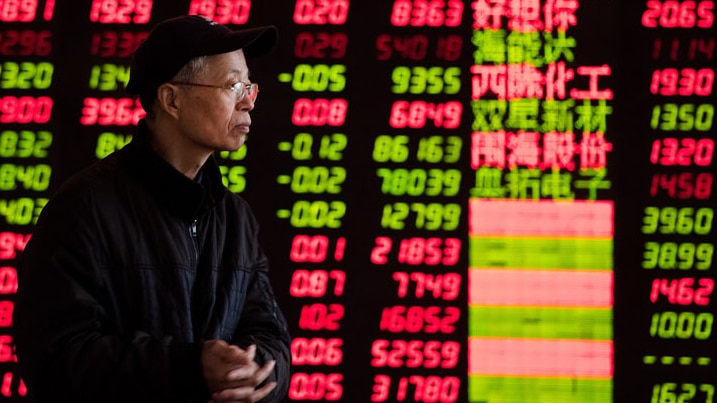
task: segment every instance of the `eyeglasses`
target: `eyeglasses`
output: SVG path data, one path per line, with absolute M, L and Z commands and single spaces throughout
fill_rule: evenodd
M 233 91 L 237 102 L 244 100 L 244 96 L 248 95 L 250 100 L 253 102 L 255 102 L 257 98 L 259 90 L 257 83 L 251 83 L 247 84 L 242 82 L 238 82 L 233 85 L 229 87 L 212 85 L 198 83 L 186 82 L 170 82 L 171 84 L 180 85 L 186 85 L 203 87 L 224 89 Z

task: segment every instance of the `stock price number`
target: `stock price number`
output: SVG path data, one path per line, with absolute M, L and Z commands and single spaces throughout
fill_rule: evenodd
M 666 166 L 690 166 L 693 164 L 699 166 L 711 166 L 714 149 L 714 140 L 709 138 L 700 138 L 702 139 L 688 138 L 677 139 L 675 138 L 654 139 L 650 157 L 650 161 L 654 164 Z
M 0 54 L 7 56 L 17 55 L 22 56 L 46 56 L 50 54 L 52 50 L 52 32 L 47 30 L 43 31 L 21 30 L 21 31 L 10 29 L 11 30 L 0 31 Z
M 713 403 L 715 386 L 711 384 L 675 383 L 667 382 L 668 383 L 656 384 L 653 386 L 651 399 L 650 403 Z
M 349 0 L 296 0 L 293 18 L 296 24 L 304 25 L 308 24 L 319 25 L 341 25 L 345 23 L 347 19 L 350 2 Z
M 313 65 L 305 64 L 298 64 L 295 69 L 293 74 L 283 74 L 279 76 L 280 81 L 291 81 L 293 90 L 300 92 L 312 91 L 317 92 L 327 91 L 334 92 L 342 92 L 345 88 L 346 80 L 345 75 L 346 69 L 346 65 L 342 64 L 336 64 L 332 65 L 322 64 Z
M 437 333 L 450 334 L 455 332 L 455 324 L 460 318 L 460 308 L 451 306 L 411 306 L 397 305 L 390 307 L 384 307 L 382 311 L 379 327 L 380 331 L 386 331 L 392 333 Z
M 89 89 L 97 89 L 101 91 L 113 91 L 124 88 L 129 79 L 129 66 L 125 66 L 105 63 L 101 65 L 94 65 L 92 68 L 89 81 Z
M 348 143 L 348 137 L 342 133 L 335 133 L 328 135 L 322 135 L 319 142 L 315 143 L 312 135 L 308 133 L 298 133 L 294 138 L 292 142 L 281 142 L 277 145 L 280 151 L 291 151 L 291 156 L 296 160 L 311 160 L 316 152 L 319 158 L 334 161 L 340 161 L 343 157 L 343 152 L 346 148 Z M 318 150 L 315 149 L 318 144 Z
M 697 280 L 698 286 L 695 286 L 695 278 L 687 277 L 686 278 L 672 279 L 659 278 L 653 279 L 650 296 L 650 300 L 653 304 L 658 302 L 661 296 L 666 296 L 667 300 L 670 304 L 687 305 L 693 304 L 704 306 L 709 305 L 709 298 L 714 288 L 714 280 L 709 278 L 701 278 Z
M 199 15 L 210 19 L 222 25 L 229 24 L 247 24 L 250 14 L 251 0 L 192 0 L 189 7 L 189 15 Z
M 458 273 L 443 273 L 437 274 L 417 272 L 405 272 L 399 271 L 393 273 L 393 280 L 398 282 L 398 288 L 397 295 L 400 299 L 409 296 L 409 288 L 413 288 L 412 295 L 419 299 L 428 294 L 435 298 L 449 301 L 454 300 L 458 297 L 461 290 L 460 286 L 462 276 Z
M 32 123 L 43 124 L 49 122 L 52 113 L 53 101 L 51 97 L 42 96 L 35 98 L 27 96 L 17 97 L 13 96 L 0 97 L 0 123 L 18 123 L 23 124 Z
M 139 99 L 125 98 L 116 99 L 110 98 L 85 98 L 80 121 L 81 125 L 115 125 L 120 126 L 135 125 L 145 116 L 145 112 L 139 102 Z
M 34 21 L 37 15 L 38 7 L 38 0 L 0 0 L 0 21 L 7 22 L 30 22 Z M 47 21 L 52 20 L 54 11 L 55 0 L 46 0 L 43 12 L 43 19 Z
M 644 27 L 651 28 L 661 27 L 666 28 L 711 28 L 714 22 L 714 2 L 710 0 L 701 1 L 697 2 L 693 0 L 684 1 L 668 0 L 664 1 L 654 0 L 648 0 L 646 3 L 647 8 L 642 15 L 642 24 Z
M 461 171 L 457 169 L 450 169 L 446 170 L 436 169 L 431 169 L 427 170 L 418 168 L 414 169 L 396 168 L 398 169 L 378 168 L 376 174 L 382 181 L 381 190 L 383 194 L 388 194 L 394 196 L 456 196 L 460 190 L 461 176 Z
M 454 403 L 458 398 L 460 390 L 460 378 L 453 376 L 430 376 L 412 375 L 399 378 L 396 387 L 392 387 L 392 381 L 391 376 L 380 374 L 374 376 L 374 384 L 372 389 L 371 402 L 385 402 L 395 393 L 395 401 L 403 401 L 411 397 L 415 402 L 432 403 Z
M 0 294 L 6 295 L 9 294 L 15 294 L 18 287 L 18 278 L 17 271 L 14 267 L 8 266 L 0 267 Z M 10 246 L 14 249 L 9 252 L 2 252 L 6 256 L 13 256 L 8 258 L 8 259 L 15 256 L 15 249 L 22 252 L 29 239 L 25 238 L 22 245 Z
M 339 373 L 331 373 L 327 374 L 321 373 L 309 373 L 299 372 L 292 375 L 288 392 L 288 397 L 293 400 L 302 401 L 315 401 L 319 400 L 334 401 L 340 400 L 342 396 L 343 388 L 341 383 L 343 379 L 343 375 Z
M 713 174 L 708 172 L 692 173 L 694 172 L 683 172 L 681 173 L 657 173 L 653 174 L 650 187 L 650 194 L 653 198 L 659 195 L 664 191 L 669 198 L 688 199 L 693 198 L 702 200 L 710 198 L 713 180 Z
M 148 32 L 109 31 L 98 33 L 94 33 L 91 38 L 90 55 L 109 58 L 110 57 L 124 58 L 129 57 L 144 39 L 148 36 Z
M 348 107 L 348 102 L 343 98 L 331 99 L 320 98 L 316 99 L 300 98 L 295 101 L 292 113 L 292 123 L 297 126 L 340 126 L 344 124 Z
M 381 224 L 382 228 L 388 228 L 396 230 L 401 230 L 405 228 L 409 215 L 413 215 L 413 224 L 416 229 L 451 231 L 457 229 L 460 223 L 461 209 L 461 205 L 456 203 L 441 204 L 439 203 L 410 203 L 398 202 L 384 205 L 381 220 Z
M 26 62 L 13 62 L 7 61 L 0 64 L 0 89 L 46 89 L 50 87 L 54 70 L 54 64 L 47 62 L 40 62 L 36 63 Z
M 391 75 L 393 84 L 392 91 L 395 94 L 456 94 L 460 91 L 461 83 L 460 75 L 462 70 L 458 67 L 442 67 L 438 66 L 430 67 L 414 66 L 410 67 L 406 66 L 396 66 Z
M 278 218 L 289 218 L 291 226 L 295 228 L 340 228 L 342 223 L 341 221 L 346 213 L 346 204 L 342 201 L 318 201 L 298 200 L 293 205 L 292 210 L 282 209 L 277 211 Z
M 651 120 L 651 128 L 656 130 L 667 131 L 707 131 L 711 130 L 714 116 L 714 104 L 694 104 L 690 103 L 682 104 L 668 103 L 661 105 L 657 105 L 653 108 Z
M 712 92 L 714 81 L 714 70 L 706 68 L 697 70 L 690 68 L 686 68 L 679 70 L 672 68 L 667 68 L 663 70 L 656 70 L 653 72 L 650 90 L 652 94 L 658 94 L 664 96 L 673 96 L 677 95 L 682 96 L 709 96 Z
M 321 330 L 334 331 L 340 329 L 340 320 L 344 317 L 345 309 L 342 304 L 329 304 L 315 303 L 313 304 L 303 305 L 301 311 L 299 321 L 299 329 L 316 331 Z
M 397 260 L 399 263 L 412 265 L 433 265 L 451 266 L 456 265 L 460 257 L 461 241 L 459 238 L 449 238 L 431 237 L 427 238 L 419 237 L 414 237 L 410 238 L 400 239 Z M 378 236 L 375 240 L 375 245 L 372 250 L 370 258 L 372 263 L 381 265 L 388 263 L 388 254 L 392 251 L 393 243 L 392 238 L 384 236 Z
M 44 158 L 48 156 L 48 150 L 52 143 L 53 139 L 52 133 L 45 131 L 37 131 L 37 132 L 25 130 L 17 131 L 5 130 L 0 133 L 0 157 L 5 158 Z
M 149 22 L 153 4 L 153 0 L 93 0 L 90 12 L 90 21 L 105 24 L 145 24 Z
M 48 200 L 47 198 L 35 198 L 21 197 L 23 198 L 11 199 L 0 199 L 0 216 L 4 217 L 7 224 L 14 225 L 23 225 L 36 224 L 38 218 L 41 212 Z
M 418 139 L 418 145 L 415 156 L 418 162 L 435 163 L 454 163 L 459 161 L 461 153 L 462 143 L 462 138 L 458 136 L 444 136 L 435 135 Z M 375 140 L 372 156 L 374 161 L 379 162 L 394 162 L 398 163 L 405 162 L 411 153 L 409 146 L 412 137 L 405 135 L 390 136 L 386 135 L 378 135 Z
M 322 32 L 312 33 L 314 32 L 301 32 L 296 35 L 294 51 L 295 58 L 316 58 L 320 59 L 327 58 L 336 59 L 343 58 L 346 53 L 346 47 L 348 42 L 348 38 L 346 34 L 341 32 L 332 33 Z
M 403 59 L 407 59 L 417 61 L 421 61 L 425 59 L 427 55 L 429 47 L 429 36 L 420 34 L 414 35 L 393 36 L 388 34 L 382 34 L 377 37 L 376 43 L 377 55 L 377 60 L 390 60 L 394 55 Z M 460 59 L 463 42 L 462 36 L 458 35 L 450 35 L 442 37 L 436 37 L 436 41 L 435 58 L 440 60 L 453 61 Z
M 663 339 L 689 339 L 706 340 L 710 338 L 714 319 L 713 314 L 705 312 L 700 313 L 690 312 L 683 312 L 665 311 L 652 314 L 650 332 L 650 337 L 657 337 Z
M 643 253 L 643 258 L 642 267 L 646 269 L 671 269 L 688 270 L 694 268 L 698 270 L 706 270 L 710 269 L 714 250 L 714 244 L 710 243 L 695 243 L 689 242 L 683 243 L 667 242 L 661 243 L 649 241 L 645 243 L 645 249 Z
M 291 343 L 292 365 L 320 365 L 335 366 L 341 364 L 343 356 L 342 348 L 343 344 L 343 339 L 339 338 L 311 338 L 297 337 L 292 339 Z
M 0 303 L 0 328 L 8 328 L 12 326 L 13 322 L 14 301 L 8 300 L 2 300 Z M 0 361 L 2 361 L 1 357 Z
M 343 167 L 331 167 L 319 166 L 315 167 L 303 166 L 299 166 L 294 169 L 292 176 L 282 175 L 277 178 L 278 182 L 283 184 L 290 183 L 290 188 L 292 192 L 300 194 L 308 193 L 317 194 L 327 193 L 332 194 L 337 194 L 341 192 L 343 183 L 346 179 L 346 169 Z
M 394 0 L 390 21 L 392 25 L 400 27 L 410 26 L 415 27 L 439 27 L 443 26 L 448 27 L 456 27 L 461 24 L 464 5 L 461 0 Z
M 36 191 L 44 191 L 48 189 L 52 172 L 51 166 L 47 164 L 42 164 L 25 166 L 8 163 L 0 164 L 0 191 L 11 191 L 17 189 L 20 184 L 22 189 Z
M 398 129 L 407 128 L 417 129 L 424 128 L 429 120 L 432 121 L 435 127 L 448 129 L 455 129 L 460 125 L 462 110 L 462 103 L 458 101 L 448 101 L 444 103 L 437 103 L 421 101 L 410 101 L 400 100 L 394 102 L 392 106 L 389 121 L 390 126 Z
M 95 158 L 101 159 L 107 156 L 113 152 L 120 149 L 129 143 L 133 136 L 130 134 L 121 134 L 109 132 L 103 132 L 98 136 L 97 143 L 95 150 Z
M 445 341 L 431 340 L 427 341 L 419 340 L 394 340 L 378 339 L 373 342 L 371 349 L 372 357 L 371 366 L 376 368 L 383 367 L 402 368 L 400 367 L 413 368 L 437 368 L 450 369 L 455 368 L 459 360 L 461 347 L 459 343 L 454 341 Z
M 334 296 L 342 296 L 346 280 L 346 275 L 344 271 L 338 270 L 310 270 L 300 269 L 293 272 L 289 291 L 291 296 L 296 297 L 312 297 L 317 298 L 324 297 L 329 292 Z M 333 287 L 330 287 L 331 283 L 333 283 Z
M 693 234 L 700 235 L 709 235 L 711 231 L 711 226 L 713 218 L 713 209 L 706 207 L 699 208 L 687 207 L 663 207 L 647 206 L 644 210 L 643 224 L 642 229 L 643 234 L 668 234 L 689 235 Z
M 235 193 L 240 193 L 244 191 L 246 187 L 246 169 L 244 166 L 236 165 L 231 166 L 225 165 L 219 165 L 220 172 L 222 176 L 222 183 L 231 191 Z
M 8 260 L 13 259 L 17 256 L 17 252 L 22 252 L 31 237 L 30 233 L 26 234 L 10 232 L 0 232 L 0 260 Z M 6 267 L 0 267 L 0 294 L 14 293 L 17 287 L 16 273 L 14 268 Z M 8 280 L 8 276 L 12 278 L 14 283 L 14 287 L 9 293 L 6 284 Z
M 321 263 L 326 261 L 329 249 L 332 247 L 332 243 L 326 235 L 317 235 L 311 236 L 303 234 L 294 235 L 290 251 L 290 259 L 294 262 L 300 262 Z M 333 246 L 333 257 L 336 262 L 343 260 L 346 243 L 346 237 L 338 237 Z

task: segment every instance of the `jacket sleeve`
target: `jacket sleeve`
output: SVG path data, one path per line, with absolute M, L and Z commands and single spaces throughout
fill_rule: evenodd
M 270 360 L 276 360 L 276 365 L 272 374 L 266 382 L 277 381 L 277 386 L 268 396 L 261 400 L 262 403 L 274 403 L 283 401 L 289 388 L 291 359 L 290 348 L 291 340 L 286 320 L 278 304 L 270 282 L 267 258 L 259 245 L 258 226 L 252 212 L 248 210 L 248 226 L 247 231 L 252 234 L 249 238 L 253 240 L 253 244 L 250 248 L 254 263 L 251 272 L 251 280 L 248 286 L 247 294 L 240 322 L 234 336 L 232 343 L 245 348 L 252 344 L 257 345 L 257 351 L 255 359 L 260 366 Z
M 177 343 L 170 337 L 159 338 L 140 332 L 126 332 L 112 327 L 106 304 L 108 291 L 102 287 L 98 270 L 100 234 L 94 226 L 88 205 L 73 199 L 55 198 L 47 204 L 20 261 L 17 298 L 13 318 L 13 333 L 18 359 L 18 366 L 31 394 L 41 401 L 107 402 L 122 401 L 208 401 L 208 396 L 199 365 L 200 345 Z

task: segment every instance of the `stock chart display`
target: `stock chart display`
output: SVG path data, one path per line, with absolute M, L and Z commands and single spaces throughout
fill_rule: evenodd
M 197 14 L 234 27 L 276 24 L 280 41 L 274 53 L 249 61 L 252 77 L 261 87 L 247 144 L 239 150 L 217 154 L 226 187 L 248 199 L 259 220 L 276 293 L 291 326 L 293 370 L 286 402 L 558 403 L 717 403 L 717 340 L 714 336 L 714 219 L 715 43 L 714 0 L 41 0 L 0 0 L 0 400 L 12 402 L 33 402 L 17 369 L 11 326 L 19 259 L 45 203 L 68 176 L 127 144 L 145 111 L 123 89 L 129 77 L 129 56 L 157 22 L 176 15 Z

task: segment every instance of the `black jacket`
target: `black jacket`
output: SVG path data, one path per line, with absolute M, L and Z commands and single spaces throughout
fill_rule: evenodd
M 267 274 L 268 262 L 258 243 L 258 225 L 246 201 L 224 188 L 216 162 L 211 157 L 201 171 L 201 184 L 186 178 L 149 149 L 145 134 L 139 134 L 128 146 L 89 167 L 67 182 L 46 205 L 21 259 L 13 328 L 19 366 L 30 391 L 39 401 L 138 402 L 205 402 L 210 398 L 201 373 L 199 357 L 202 340 L 221 339 L 240 346 L 257 345 L 257 363 L 273 359 L 278 362 L 270 379 L 278 382 L 278 386 L 263 402 L 281 402 L 289 385 L 290 343 L 286 322 L 276 303 Z

